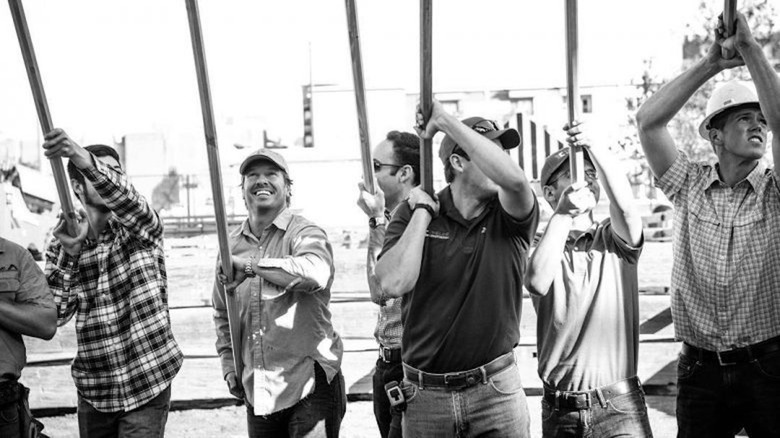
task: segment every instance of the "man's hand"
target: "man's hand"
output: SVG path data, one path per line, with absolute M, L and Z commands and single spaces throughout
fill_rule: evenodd
M 218 261 L 218 281 L 224 286 L 226 293 L 232 294 L 235 290 L 247 277 L 244 268 L 248 259 L 232 255 L 231 258 L 231 264 L 233 280 L 232 282 L 228 282 L 228 277 L 222 270 L 221 257 Z
M 226 375 L 225 380 L 227 384 L 230 393 L 235 397 L 243 400 L 245 398 L 245 394 L 241 383 L 234 372 L 231 371 Z
M 376 184 L 374 185 L 375 191 L 373 195 L 368 192 L 363 182 L 359 182 L 358 185 L 360 192 L 357 204 L 366 215 L 370 218 L 384 217 L 385 201 L 384 194 L 380 187 Z
M 53 231 L 53 235 L 59 240 L 63 248 L 67 254 L 73 257 L 79 256 L 83 245 L 87 237 L 89 229 L 89 224 L 87 220 L 86 212 L 81 208 L 76 214 L 75 222 L 77 227 L 77 236 L 70 236 L 68 229 L 68 225 L 62 214 L 60 214 L 59 221 Z
M 569 145 L 577 147 L 590 147 L 591 141 L 585 132 L 584 123 L 576 120 L 570 124 L 566 123 L 563 128 L 567 136 L 566 140 Z
M 757 42 L 751 31 L 744 15 L 738 12 L 736 13 L 735 33 L 726 39 L 726 27 L 721 13 L 718 19 L 718 25 L 716 29 L 716 36 L 717 40 L 721 46 L 727 49 L 739 51 L 739 53 L 757 44 Z
M 725 70 L 744 65 L 744 60 L 738 51 L 732 59 L 724 59 L 722 56 L 722 48 L 734 50 L 735 35 L 725 39 L 726 30 L 721 14 L 718 19 L 718 24 L 715 30 L 715 41 L 710 46 L 705 58 L 709 63 L 714 65 L 720 70 Z M 743 15 L 737 12 L 737 22 L 736 33 L 740 33 L 740 16 L 741 18 L 743 27 L 747 29 L 747 25 L 744 21 Z M 745 33 L 745 29 L 741 30 Z
M 419 204 L 428 205 L 434 213 L 433 216 L 434 217 L 438 215 L 440 206 L 438 199 L 433 198 L 424 191 L 420 186 L 416 186 L 411 190 L 409 195 L 408 202 L 413 212 Z
M 416 122 L 414 129 L 421 138 L 428 139 L 433 138 L 436 133 L 442 130 L 442 120 L 449 115 L 438 101 L 434 99 L 432 102 L 432 107 L 430 117 L 426 126 L 425 121 L 425 117 L 419 104 L 417 105 L 416 112 Z
M 591 190 L 587 187 L 587 183 L 583 182 L 579 182 L 567 187 L 561 195 L 556 208 L 556 214 L 567 215 L 571 217 L 575 217 L 592 210 L 596 205 L 596 200 Z
M 44 150 L 44 155 L 49 159 L 57 157 L 64 158 L 68 158 L 77 167 L 81 169 L 86 168 L 92 165 L 92 161 L 91 154 L 71 139 L 70 139 L 65 131 L 59 128 L 56 128 L 44 135 L 45 142 L 42 146 Z

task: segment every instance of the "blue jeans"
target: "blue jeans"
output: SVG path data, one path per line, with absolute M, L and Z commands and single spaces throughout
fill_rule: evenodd
M 395 409 L 391 408 L 389 400 L 384 388 L 385 384 L 392 381 L 401 382 L 403 379 L 403 368 L 401 362 L 393 363 L 386 363 L 380 357 L 376 363 L 375 372 L 373 376 L 373 403 L 374 413 L 382 438 L 401 438 L 401 413 Z
M 427 386 L 421 387 L 404 378 L 405 393 L 411 393 L 407 400 L 407 407 L 404 413 L 402 425 L 404 436 L 413 438 L 448 437 L 530 437 L 530 420 L 527 403 L 517 364 L 513 364 L 488 378 L 486 383 L 480 382 L 468 388 L 456 391 Z
M 248 434 L 250 438 L 277 438 L 320 437 L 335 438 L 339 436 L 340 425 L 346 410 L 346 403 L 345 382 L 341 372 L 335 375 L 329 384 L 323 369 L 315 361 L 315 391 L 291 407 L 263 416 L 256 416 L 252 406 L 247 403 L 247 412 Z
M 604 405 L 596 401 L 589 409 L 556 409 L 543 399 L 542 404 L 542 426 L 544 438 L 583 437 L 652 437 L 643 390 L 639 389 L 632 392 L 614 397 L 606 401 Z
M 77 413 L 80 438 L 108 438 L 112 437 L 127 438 L 149 438 L 164 437 L 164 431 L 170 406 L 171 390 L 169 386 L 157 396 L 142 406 L 130 411 L 124 411 L 109 413 L 98 411 L 79 395 Z
M 716 363 L 704 363 L 693 357 L 681 354 L 678 360 L 678 384 L 677 409 L 678 437 L 734 437 L 743 427 L 751 438 L 760 437 L 780 437 L 780 353 L 773 353 L 747 363 L 723 366 Z
M 14 438 L 21 437 L 20 432 L 21 426 L 19 422 L 19 417 L 18 406 L 16 402 L 10 403 L 0 406 L 0 437 L 7 438 Z

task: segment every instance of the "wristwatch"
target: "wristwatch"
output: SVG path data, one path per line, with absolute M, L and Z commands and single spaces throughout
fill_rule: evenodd
M 244 266 L 244 272 L 247 277 L 252 278 L 256 276 L 256 274 L 253 269 L 254 263 L 254 257 L 249 257 L 251 258 L 248 258 Z
M 372 230 L 373 229 L 377 228 L 378 226 L 382 226 L 386 225 L 386 220 L 384 216 L 380 216 L 378 217 L 371 217 L 369 220 L 369 226 Z
M 432 218 L 436 218 L 436 214 L 432 206 L 429 205 L 424 203 L 418 203 L 413 207 L 413 211 L 419 209 L 423 209 L 428 211 Z

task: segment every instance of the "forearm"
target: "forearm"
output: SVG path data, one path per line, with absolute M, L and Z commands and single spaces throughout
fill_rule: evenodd
M 292 257 L 278 258 L 262 258 L 253 268 L 254 272 L 263 279 L 283 288 L 307 291 L 315 291 L 323 289 L 329 286 L 332 271 L 330 263 L 319 255 L 311 253 Z
M 419 278 L 422 260 L 426 231 L 432 219 L 429 213 L 422 209 L 418 209 L 413 212 L 412 217 L 398 242 L 379 259 L 376 266 L 376 273 L 381 290 L 387 295 L 393 297 L 399 297 L 411 291 Z
M 78 262 L 77 258 L 70 256 L 57 244 L 52 243 L 47 252 L 47 258 L 45 272 L 48 284 L 54 300 L 56 311 L 57 324 L 61 326 L 68 322 L 72 317 L 78 306 L 78 291 L 76 279 Z
M 766 118 L 770 130 L 774 133 L 780 133 L 780 79 L 758 44 L 754 43 L 740 50 L 742 56 L 749 71 L 757 90 L 762 112 Z
M 599 174 L 603 189 L 610 202 L 610 217 L 614 228 L 620 237 L 632 246 L 639 243 L 642 232 L 642 222 L 636 207 L 632 193 L 623 166 L 611 154 L 607 153 L 600 148 L 590 148 L 590 153 Z
M 147 201 L 130 183 L 125 175 L 114 170 L 98 159 L 94 159 L 94 165 L 82 170 L 83 175 L 91 181 L 95 189 L 120 222 L 139 236 L 155 243 L 160 243 L 163 231 L 162 223 L 156 212 L 150 206 Z
M 560 263 L 573 220 L 570 216 L 561 214 L 554 214 L 550 220 L 544 234 L 530 258 L 524 284 L 531 294 L 542 296 L 547 294 L 560 268 Z
M 34 304 L 20 303 L 0 300 L 0 327 L 11 332 L 43 339 L 48 340 L 52 338 L 56 332 L 57 322 L 57 312 L 54 308 L 45 307 Z
M 382 300 L 382 293 L 381 286 L 375 272 L 377 263 L 378 256 L 381 251 L 385 235 L 385 226 L 381 225 L 371 229 L 370 228 L 366 262 L 367 282 L 371 299 L 376 304 L 381 304 Z
M 659 128 L 665 127 L 672 118 L 676 115 L 695 92 L 708 80 L 721 71 L 719 67 L 709 62 L 704 58 L 664 86 L 650 97 L 638 110 L 636 118 L 640 130 Z
M 470 159 L 485 175 L 502 188 L 511 192 L 523 192 L 530 186 L 522 170 L 509 156 L 502 147 L 498 146 L 493 142 L 462 123 L 450 115 L 446 115 L 440 121 L 443 131 L 448 135 L 468 154 Z

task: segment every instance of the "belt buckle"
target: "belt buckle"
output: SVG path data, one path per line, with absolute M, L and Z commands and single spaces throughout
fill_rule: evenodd
M 389 363 L 388 355 L 389 349 L 383 346 L 380 346 L 379 351 L 379 355 L 381 360 L 386 363 Z
M 721 352 L 717 351 L 715 352 L 718 359 L 718 362 L 720 366 L 730 366 L 737 365 L 737 362 L 728 362 L 724 361 L 721 355 Z
M 588 409 L 592 406 L 591 393 L 589 392 L 584 392 L 586 393 L 578 394 L 576 400 L 580 400 L 579 399 L 580 396 L 584 396 L 585 402 L 585 406 L 583 407 L 578 406 L 578 408 L 583 409 Z

